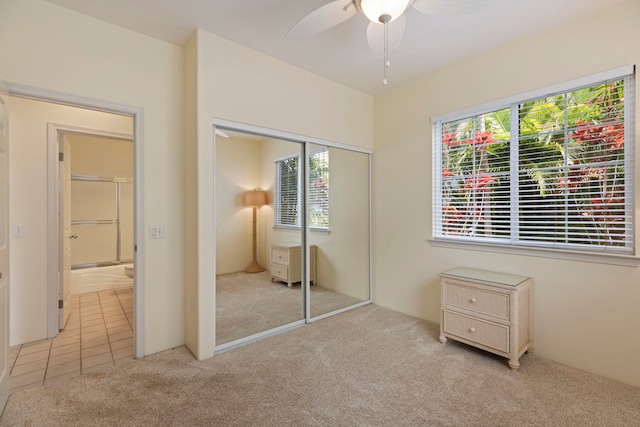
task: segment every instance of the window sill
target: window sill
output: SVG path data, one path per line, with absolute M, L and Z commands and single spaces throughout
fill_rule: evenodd
M 274 225 L 273 228 L 274 231 L 284 231 L 295 232 L 299 233 L 302 227 L 292 226 Z M 325 235 L 330 235 L 331 231 L 327 228 L 322 228 L 310 227 L 310 232 L 314 234 Z
M 519 246 L 511 246 L 472 242 L 457 242 L 441 239 L 432 238 L 427 240 L 431 246 L 456 249 L 500 253 L 524 256 L 537 257 L 575 261 L 634 267 L 640 266 L 640 257 L 629 255 L 601 253 L 603 254 L 586 253 L 575 251 L 541 248 L 535 248 Z

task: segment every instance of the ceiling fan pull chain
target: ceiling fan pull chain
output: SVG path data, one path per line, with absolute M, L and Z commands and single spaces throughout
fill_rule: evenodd
M 388 57 L 388 25 L 390 20 L 387 16 L 382 15 L 380 19 L 384 26 L 384 56 L 383 79 L 383 85 L 387 85 L 388 81 L 387 80 L 387 69 L 390 65 Z M 383 17 L 387 17 L 385 20 Z

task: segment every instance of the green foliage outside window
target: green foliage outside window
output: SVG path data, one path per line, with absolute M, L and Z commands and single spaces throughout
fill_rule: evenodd
M 557 243 L 583 245 L 628 246 L 630 211 L 626 198 L 625 169 L 625 133 L 624 80 L 616 80 L 593 86 L 531 100 L 499 110 L 457 120 L 441 123 L 441 236 L 481 237 L 548 244 Z M 512 118 L 518 119 L 512 127 Z
M 295 226 L 299 227 L 301 223 L 300 215 L 301 207 L 300 199 L 301 195 L 300 182 L 299 156 L 295 156 L 276 162 L 277 189 L 276 196 L 276 225 Z M 317 228 L 329 228 L 329 157 L 327 149 L 310 154 L 308 179 L 309 183 L 308 205 L 309 217 L 309 226 Z

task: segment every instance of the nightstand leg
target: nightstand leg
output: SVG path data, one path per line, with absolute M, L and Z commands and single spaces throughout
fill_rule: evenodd
M 440 335 L 439 338 L 439 339 L 442 344 L 446 344 L 447 340 L 447 339 L 444 335 Z
M 509 359 L 509 365 L 512 370 L 512 371 L 516 371 L 520 366 L 519 360 L 517 359 Z

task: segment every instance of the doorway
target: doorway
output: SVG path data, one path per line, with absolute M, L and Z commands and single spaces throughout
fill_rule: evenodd
M 131 189 L 134 195 L 131 226 L 133 230 L 132 255 L 135 266 L 134 274 L 135 283 L 126 295 L 113 295 L 114 298 L 103 298 L 103 305 L 124 305 L 127 301 L 131 307 L 128 320 L 135 331 L 133 350 L 130 356 L 135 358 L 144 356 L 143 335 L 143 301 L 144 267 L 141 255 L 144 243 L 141 209 L 141 146 L 140 142 L 142 113 L 140 109 L 57 93 L 53 94 L 38 89 L 9 84 L 10 96 L 22 102 L 40 102 L 46 113 L 27 118 L 34 128 L 43 129 L 42 136 L 33 137 L 25 131 L 16 137 L 25 162 L 15 170 L 23 170 L 27 180 L 17 198 L 28 197 L 39 200 L 35 205 L 27 200 L 17 204 L 24 207 L 14 212 L 12 232 L 15 238 L 17 228 L 24 232 L 23 237 L 18 237 L 15 241 L 26 248 L 38 247 L 37 251 L 28 249 L 30 256 L 17 262 L 19 266 L 20 282 L 32 287 L 24 290 L 33 309 L 27 313 L 22 312 L 24 298 L 18 295 L 16 305 L 11 311 L 16 317 L 12 322 L 12 346 L 22 346 L 48 338 L 54 340 L 59 331 L 58 264 L 59 239 L 57 234 L 58 222 L 56 207 L 58 182 L 57 167 L 50 167 L 52 158 L 55 166 L 58 159 L 59 148 L 46 139 L 50 136 L 56 142 L 58 132 L 47 132 L 47 123 L 71 123 L 65 126 L 76 126 L 85 131 L 81 126 L 93 129 L 109 129 L 109 126 L 96 125 L 92 123 L 84 124 L 83 120 L 97 113 L 109 113 L 112 118 L 126 118 L 129 124 L 127 129 L 116 128 L 131 141 L 134 169 Z M 67 107 L 79 111 L 79 120 L 69 120 L 56 114 L 48 115 L 58 107 Z M 25 155 L 25 151 L 35 148 L 39 151 L 32 157 Z M 37 142 L 37 147 L 25 142 L 31 139 Z M 14 362 L 15 354 L 12 347 L 10 363 Z M 34 274 L 45 279 L 31 280 Z M 45 120 L 44 127 L 34 124 Z M 94 294 L 94 301 L 102 296 Z
M 50 123 L 48 129 L 50 152 L 58 154 L 58 159 L 50 159 L 50 168 L 58 170 L 57 174 L 51 174 L 50 178 L 57 179 L 56 185 L 50 185 L 58 194 L 49 194 L 50 201 L 57 201 L 57 207 L 49 221 L 51 225 L 57 220 L 58 251 L 57 256 L 57 294 L 50 289 L 49 298 L 57 299 L 59 309 L 58 330 L 63 331 L 75 307 L 77 322 L 80 296 L 100 292 L 105 295 L 129 294 L 134 287 L 133 192 L 133 140 L 131 134 L 95 129 L 87 129 Z M 49 301 L 52 306 L 57 301 Z
M 58 233 L 60 227 L 57 205 L 61 205 L 58 188 L 62 187 L 60 153 L 71 153 L 70 149 L 64 150 L 65 140 L 82 134 L 102 132 L 101 138 L 128 144 L 130 155 L 128 174 L 114 173 L 115 181 L 130 181 L 105 183 L 109 186 L 129 185 L 129 194 L 136 193 L 129 204 L 129 255 L 119 259 L 136 261 L 135 244 L 141 240 L 136 233 L 141 232 L 138 210 L 140 195 L 136 178 L 140 171 L 137 166 L 136 115 L 99 111 L 80 106 L 12 94 L 14 134 L 16 140 L 14 158 L 17 162 L 15 181 L 19 183 L 15 201 L 13 237 L 23 256 L 14 258 L 19 283 L 12 301 L 12 346 L 9 360 L 11 388 L 52 381 L 86 372 L 91 368 L 115 363 L 116 359 L 139 357 L 144 354 L 141 346 L 133 344 L 141 339 L 142 329 L 138 312 L 133 316 L 135 304 L 141 304 L 140 263 L 128 287 L 108 291 L 104 290 L 72 297 L 69 292 L 60 299 L 59 284 L 60 273 L 59 260 L 65 259 Z M 76 313 L 74 326 L 73 317 L 62 316 L 62 324 L 67 323 L 65 331 L 58 333 L 61 326 L 59 302 L 62 298 L 68 310 L 71 306 Z M 105 161 L 106 154 L 93 155 L 101 163 Z M 65 234 L 69 243 L 69 236 L 76 233 L 69 228 Z M 106 174 L 100 171 L 94 173 L 95 178 Z M 75 172 L 86 177 L 87 172 Z M 112 229 L 116 224 L 103 226 Z M 85 328 L 81 332 L 79 320 Z M 96 217 L 101 222 L 108 218 Z

